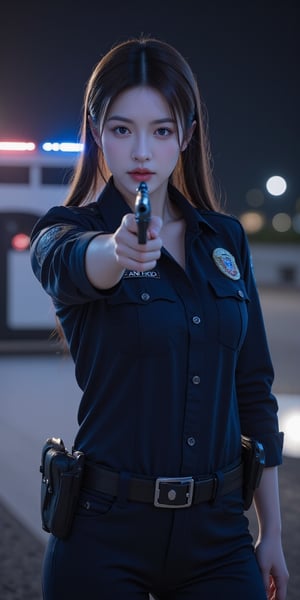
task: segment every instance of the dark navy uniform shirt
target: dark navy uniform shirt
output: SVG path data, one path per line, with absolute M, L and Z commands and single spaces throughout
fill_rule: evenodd
M 271 392 L 273 373 L 258 296 L 251 268 L 248 245 L 243 229 L 236 218 L 211 211 L 200 211 L 192 207 L 180 193 L 170 185 L 170 199 L 178 205 L 186 221 L 185 249 L 186 267 L 184 271 L 164 248 L 155 268 L 147 273 L 126 270 L 121 281 L 111 290 L 97 290 L 88 280 L 85 269 L 85 253 L 88 245 L 95 235 L 116 231 L 125 213 L 131 212 L 128 205 L 110 180 L 97 202 L 84 207 L 54 207 L 37 223 L 32 235 L 32 265 L 35 274 L 53 301 L 75 363 L 77 381 L 83 393 L 78 413 L 79 430 L 74 445 L 91 459 L 111 468 L 152 476 L 206 475 L 233 463 L 240 455 L 240 433 L 252 436 L 262 442 L 265 448 L 267 467 L 281 463 L 282 435 L 278 432 L 277 403 Z

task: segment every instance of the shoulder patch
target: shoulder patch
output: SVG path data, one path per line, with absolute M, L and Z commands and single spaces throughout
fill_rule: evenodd
M 75 227 L 72 225 L 67 225 L 61 224 L 49 228 L 42 232 L 41 233 L 38 239 L 35 252 L 38 263 L 41 266 L 50 249 L 55 242 L 62 237 L 69 231 Z

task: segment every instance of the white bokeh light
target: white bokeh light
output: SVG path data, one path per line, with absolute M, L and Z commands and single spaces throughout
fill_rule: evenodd
M 275 196 L 279 196 L 283 194 L 286 190 L 287 189 L 287 185 L 286 181 L 283 177 L 279 176 L 276 175 L 271 177 L 267 180 L 266 185 L 267 190 L 271 195 Z
M 272 222 L 273 228 L 277 231 L 281 233 L 283 233 L 287 231 L 291 228 L 292 222 L 291 217 L 286 213 L 278 213 L 273 217 Z
M 284 432 L 285 436 L 284 441 L 284 451 L 286 455 L 298 457 L 300 456 L 300 410 L 296 408 L 294 409 L 286 411 L 281 420 L 281 427 Z

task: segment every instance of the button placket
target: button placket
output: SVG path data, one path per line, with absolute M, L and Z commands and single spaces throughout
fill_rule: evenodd
M 199 298 L 195 297 L 195 301 L 190 303 L 187 307 L 190 339 L 189 350 L 187 398 L 184 422 L 183 453 L 183 463 L 185 469 L 196 470 L 197 456 L 197 435 L 193 435 L 193 431 L 197 425 L 201 411 L 200 393 L 201 393 L 200 387 L 202 363 L 202 357 L 203 337 L 204 333 L 203 326 L 203 319 L 198 312 L 200 308 Z

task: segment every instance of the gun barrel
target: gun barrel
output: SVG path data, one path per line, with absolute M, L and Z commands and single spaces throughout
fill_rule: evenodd
M 150 221 L 151 215 L 151 208 L 150 201 L 147 184 L 145 182 L 141 182 L 137 189 L 137 193 L 135 205 L 135 215 L 136 221 L 138 225 L 138 240 L 139 244 L 145 244 L 147 240 L 147 229 Z

